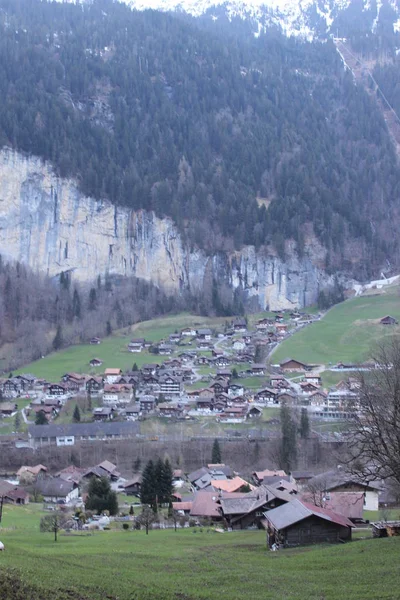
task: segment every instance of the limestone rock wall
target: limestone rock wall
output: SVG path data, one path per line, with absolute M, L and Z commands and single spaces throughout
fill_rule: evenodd
M 327 282 L 327 276 L 307 257 L 299 260 L 294 253 L 288 261 L 282 262 L 278 257 L 255 251 L 254 247 L 249 246 L 232 255 L 220 253 L 210 257 L 200 250 L 190 251 L 183 243 L 180 235 L 171 219 L 161 219 L 145 211 L 133 212 L 126 208 L 118 208 L 106 201 L 99 201 L 81 194 L 75 181 L 57 177 L 49 164 L 36 157 L 28 157 L 8 149 L 0 151 L 0 253 L 6 258 L 17 260 L 52 277 L 69 270 L 78 281 L 94 281 L 99 274 L 133 275 L 152 282 L 172 294 L 188 289 L 194 292 L 202 287 L 206 273 L 211 267 L 214 275 L 234 288 L 240 285 L 245 288 L 250 296 L 257 296 L 261 308 L 279 309 L 305 306 L 315 301 L 321 285 Z

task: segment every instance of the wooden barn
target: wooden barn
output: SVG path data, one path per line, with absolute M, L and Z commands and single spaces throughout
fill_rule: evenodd
M 321 508 L 294 498 L 293 500 L 265 513 L 262 523 L 267 531 L 267 541 L 270 548 L 274 544 L 285 547 L 304 545 L 309 544 L 334 543 L 351 540 L 351 536 L 353 524 L 345 517 L 330 510 Z

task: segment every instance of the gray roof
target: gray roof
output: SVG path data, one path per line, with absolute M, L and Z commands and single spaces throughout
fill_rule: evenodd
M 65 497 L 75 488 L 75 484 L 71 481 L 67 481 L 61 478 L 39 479 L 37 484 L 38 488 L 42 495 L 47 496 L 61 497 Z
M 293 499 L 289 494 L 266 486 L 262 486 L 244 495 L 232 497 L 233 496 L 222 497 L 220 501 L 224 515 L 238 515 L 247 514 L 261 507 L 271 501 L 277 499 L 289 502 Z
M 314 506 L 296 499 L 291 499 L 291 501 L 267 512 L 263 514 L 270 524 L 277 530 L 282 530 L 311 516 L 316 516 L 328 521 L 344 526 L 352 526 L 348 519 L 329 510 Z
M 103 423 L 99 422 L 89 423 L 70 424 L 60 425 L 33 425 L 28 427 L 29 436 L 34 438 L 49 437 L 72 436 L 76 437 L 93 435 L 97 436 L 108 435 L 134 435 L 139 433 L 140 429 L 138 423 L 130 421 L 125 421 L 121 422 L 113 422 Z
M 338 487 L 349 483 L 353 483 L 366 488 L 370 488 L 380 490 L 381 486 L 379 483 L 366 481 L 354 474 L 346 472 L 344 469 L 335 469 L 317 475 L 308 481 L 310 485 L 318 485 L 326 491 L 333 490 Z
M 199 489 L 201 489 L 209 487 L 212 479 L 209 473 L 204 473 L 206 474 L 202 475 L 199 479 L 195 480 L 194 485 Z
M 289 475 L 285 476 L 274 475 L 270 476 L 267 476 L 263 478 L 262 483 L 264 485 L 273 486 L 275 485 L 280 483 L 278 482 L 285 481 L 290 482 L 291 478 Z
M 32 382 L 36 381 L 37 377 L 34 375 L 30 373 L 23 373 L 21 374 L 16 376 L 15 378 L 18 379 L 24 379 Z
M 188 475 L 188 478 L 191 483 L 193 483 L 200 478 L 205 475 L 208 474 L 208 469 L 205 467 L 203 467 L 193 472 Z

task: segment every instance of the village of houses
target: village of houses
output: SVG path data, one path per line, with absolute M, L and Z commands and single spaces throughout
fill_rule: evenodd
M 330 365 L 329 369 L 343 374 L 342 381 L 329 389 L 324 389 L 320 373 L 326 366 L 305 364 L 296 358 L 288 358 L 277 365 L 273 365 L 273 350 L 280 342 L 299 328 L 310 324 L 319 317 L 297 313 L 283 314 L 278 313 L 272 317 L 261 318 L 249 332 L 246 319 L 234 319 L 228 328 L 212 329 L 187 327 L 156 344 L 143 338 L 130 339 L 125 348 L 132 356 L 132 366 L 138 353 L 146 353 L 153 361 L 127 372 L 115 365 L 102 368 L 102 361 L 93 355 L 86 373 L 65 373 L 59 382 L 47 381 L 26 373 L 0 380 L 0 418 L 13 418 L 18 410 L 18 398 L 31 401 L 22 410 L 23 421 L 28 429 L 28 435 L 19 434 L 17 444 L 22 445 L 28 443 L 33 447 L 46 444 L 71 445 L 80 440 L 127 437 L 138 434 L 141 421 L 154 417 L 183 422 L 206 417 L 221 424 L 236 424 L 258 421 L 266 407 L 278 407 L 283 403 L 308 410 L 311 419 L 337 420 L 348 418 L 357 408 L 357 380 L 350 374 L 358 368 L 373 368 L 373 365 Z M 59 415 L 80 398 L 85 398 L 91 408 L 91 414 L 86 414 L 80 423 L 72 423 L 72 414 L 67 424 Z M 45 416 L 48 425 L 35 425 L 39 411 Z M 95 337 L 91 342 L 94 353 L 101 340 Z
M 357 381 L 349 375 L 357 366 L 340 363 L 330 368 L 343 373 L 342 382 L 327 391 L 321 386 L 320 365 L 308 365 L 291 357 L 277 365 L 267 366 L 267 358 L 273 348 L 292 331 L 318 317 L 294 313 L 260 319 L 250 332 L 245 319 L 237 319 L 222 330 L 185 328 L 157 344 L 151 344 L 142 338 L 129 340 L 126 346 L 132 357 L 151 348 L 155 361 L 125 373 L 118 366 L 105 368 L 101 375 L 66 373 L 59 382 L 50 382 L 25 374 L 2 380 L 0 411 L 8 417 L 15 415 L 18 397 L 30 398 L 30 402 L 23 410 L 24 421 L 29 425 L 27 435 L 15 435 L 17 447 L 67 446 L 99 440 L 122 440 L 140 435 L 140 422 L 153 417 L 185 422 L 201 415 L 223 423 L 242 423 L 260 418 L 264 408 L 284 403 L 308 409 L 311 419 L 345 419 L 357 410 Z M 173 509 L 181 526 L 212 524 L 225 530 L 265 527 L 270 548 L 308 543 L 350 541 L 353 526 L 364 522 L 364 510 L 377 511 L 380 507 L 396 506 L 397 498 L 381 485 L 356 478 L 340 467 L 324 473 L 295 471 L 290 473 L 270 467 L 244 478 L 229 465 L 208 463 L 190 474 L 178 469 L 174 471 Z M 122 475 L 114 464 L 106 460 L 89 468 L 68 467 L 52 474 L 42 465 L 21 467 L 17 473 L 0 482 L 0 496 L 4 502 L 23 505 L 29 502 L 33 488 L 48 510 L 53 505 L 72 507 L 84 506 L 85 490 L 91 477 L 107 477 L 115 491 L 124 495 L 126 505 L 140 503 L 141 473 Z M 57 418 L 65 405 L 82 395 L 93 401 L 92 417 L 84 422 L 57 423 Z M 374 536 L 393 535 L 382 522 L 373 525 Z M 249 388 L 241 382 L 259 377 L 259 386 Z M 94 518 L 96 527 L 107 525 L 111 518 Z M 46 417 L 43 424 L 34 424 L 39 411 Z M 262 362 L 255 362 L 261 346 L 264 350 Z M 93 357 L 91 366 L 101 367 L 101 361 Z M 356 368 L 371 369 L 375 365 L 365 364 Z M 102 341 L 96 338 L 91 342 L 94 348 Z M 169 526 L 166 519 L 155 526 Z M 135 521 L 133 514 L 122 517 Z
M 287 474 L 284 470 L 267 469 L 253 472 L 247 481 L 227 464 L 207 464 L 189 474 L 180 469 L 173 471 L 173 486 L 172 503 L 168 512 L 160 507 L 154 528 L 207 526 L 222 531 L 266 529 L 268 548 L 273 549 L 313 543 L 351 541 L 353 528 L 365 524 L 364 510 L 376 511 L 389 498 L 377 483 L 365 482 L 339 467 L 317 475 L 302 470 Z M 140 519 L 141 474 L 125 479 L 114 464 L 106 460 L 89 468 L 81 468 L 71 465 L 51 475 L 45 465 L 22 466 L 12 479 L 0 480 L 0 497 L 6 503 L 22 506 L 39 499 L 47 511 L 58 509 L 71 514 L 84 508 L 90 478 L 105 478 L 124 501 L 118 516 L 92 515 L 85 521 L 72 522 L 70 528 L 109 529 L 112 522 L 118 527 L 123 522 L 133 529 Z M 378 522 L 371 524 L 374 537 L 397 534 L 399 529 L 391 522 Z

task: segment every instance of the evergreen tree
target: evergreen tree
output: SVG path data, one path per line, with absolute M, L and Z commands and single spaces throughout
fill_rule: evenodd
M 156 506 L 157 486 L 155 476 L 155 466 L 152 460 L 149 460 L 144 469 L 142 473 L 142 479 L 140 495 L 140 499 L 142 504 L 151 506 L 155 512 Z
M 167 457 L 164 462 L 163 465 L 161 483 L 160 490 L 161 502 L 164 504 L 171 503 L 172 499 L 173 489 L 173 471 L 170 462 Z
M 106 332 L 107 336 L 111 335 L 112 331 L 112 327 L 110 321 L 108 320 L 106 324 Z
M 301 410 L 300 429 L 300 435 L 302 439 L 307 439 L 309 436 L 310 428 L 308 412 L 306 408 L 302 408 Z
M 63 340 L 62 329 L 61 325 L 58 325 L 55 337 L 54 338 L 52 345 L 54 350 L 59 350 L 63 345 Z
M 220 445 L 218 439 L 215 439 L 213 443 L 212 450 L 211 464 L 220 464 L 222 460 L 221 453 Z
M 138 367 L 137 363 L 135 362 L 132 367 L 132 371 L 134 371 L 134 372 L 139 370 Z
M 47 425 L 48 423 L 48 421 L 46 415 L 43 410 L 41 410 L 36 413 L 35 422 L 36 425 Z
M 73 422 L 77 423 L 81 421 L 81 417 L 80 410 L 78 404 L 76 404 L 74 409 L 73 416 Z
M 232 378 L 234 379 L 238 379 L 238 372 L 236 368 L 233 368 L 232 371 Z
M 89 294 L 89 298 L 88 307 L 89 311 L 95 311 L 97 308 L 97 295 L 96 290 L 95 288 L 91 288 Z
M 156 504 L 156 511 L 158 507 L 164 503 L 164 464 L 161 458 L 158 458 L 155 464 L 155 482 Z
M 118 512 L 118 504 L 117 495 L 111 488 L 109 480 L 105 477 L 98 478 L 96 477 L 92 477 L 89 484 L 87 500 L 85 506 L 87 510 L 96 511 L 98 515 L 107 509 L 111 515 L 116 515 Z
M 296 425 L 293 419 L 290 408 L 283 402 L 280 411 L 281 431 L 282 435 L 281 442 L 281 465 L 286 472 L 290 471 L 296 466 L 297 454 Z
M 129 511 L 129 515 L 132 516 L 134 515 L 134 509 L 133 505 L 131 505 Z

